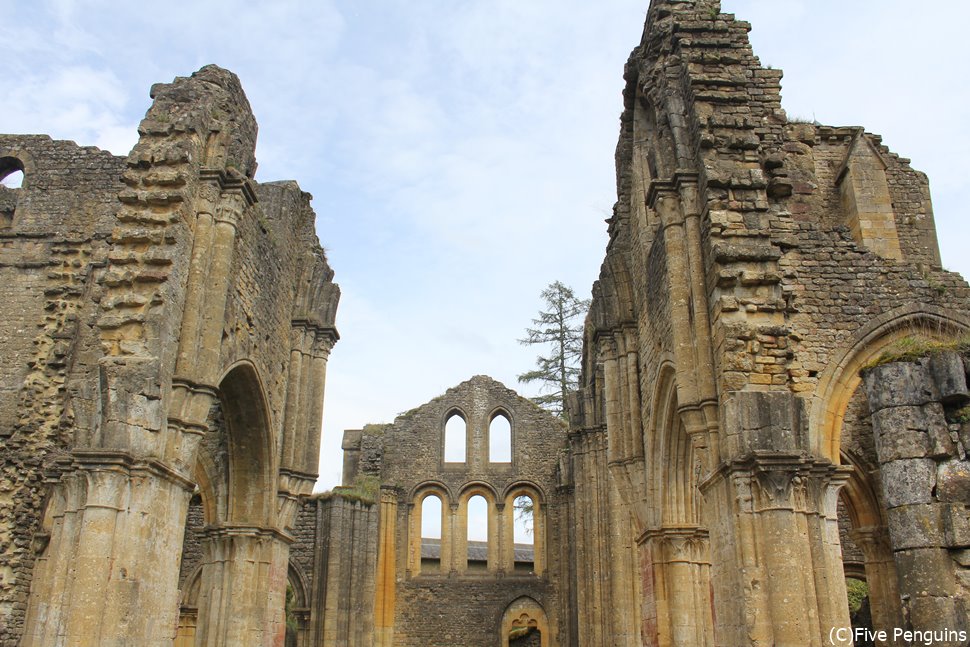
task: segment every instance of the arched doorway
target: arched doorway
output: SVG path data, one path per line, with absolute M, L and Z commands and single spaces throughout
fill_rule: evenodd
M 500 647 L 553 647 L 545 613 L 540 604 L 530 597 L 520 597 L 512 602 L 507 608 L 503 616 L 500 629 L 501 638 L 499 643 Z

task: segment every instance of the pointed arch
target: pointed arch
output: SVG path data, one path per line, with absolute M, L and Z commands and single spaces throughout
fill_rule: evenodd
M 861 383 L 860 370 L 867 364 L 876 359 L 892 344 L 908 336 L 916 334 L 933 339 L 953 338 L 970 330 L 970 320 L 955 312 L 925 304 L 915 304 L 901 307 L 882 314 L 858 330 L 841 353 L 835 354 L 820 376 L 811 408 L 810 427 L 810 439 L 813 450 L 835 463 L 839 462 L 841 454 L 841 432 L 846 410 L 853 395 Z
M 487 438 L 488 452 L 488 462 L 495 464 L 507 464 L 511 465 L 514 461 L 514 428 L 512 414 L 504 407 L 497 407 L 489 415 L 487 419 L 489 421 Z
M 672 362 L 664 361 L 659 368 L 651 404 L 649 431 L 645 440 L 648 462 L 646 529 L 639 539 L 643 552 L 645 586 L 653 591 L 653 605 L 644 620 L 644 626 L 653 628 L 653 638 L 659 645 L 713 645 L 713 628 L 711 574 L 708 530 L 703 524 L 700 497 L 694 465 L 695 459 L 692 443 L 679 410 L 676 372 Z
M 540 636 L 540 647 L 550 647 L 552 643 L 545 611 L 541 604 L 531 597 L 527 596 L 521 596 L 510 603 L 503 613 L 499 629 L 501 634 L 500 645 L 506 647 L 510 647 L 510 634 L 515 630 L 537 631 Z
M 467 464 L 469 447 L 468 438 L 468 417 L 459 407 L 452 407 L 447 411 L 442 420 L 441 427 L 442 431 L 441 454 L 443 465 Z
M 229 523 L 263 526 L 272 524 L 275 518 L 276 506 L 275 456 L 271 420 L 264 389 L 257 370 L 253 364 L 247 361 L 235 363 L 226 373 L 219 384 L 219 396 L 225 421 L 228 440 L 229 474 L 227 515 Z

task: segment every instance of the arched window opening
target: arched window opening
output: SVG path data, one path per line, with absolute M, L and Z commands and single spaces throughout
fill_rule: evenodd
M 23 165 L 19 159 L 12 157 L 0 157 L 0 186 L 6 189 L 20 189 L 24 178 Z M 0 229 L 8 229 L 12 227 L 18 199 L 17 194 L 0 191 Z
M 452 414 L 446 422 L 445 429 L 445 439 L 444 462 L 457 463 L 464 463 L 466 460 L 466 421 L 458 412 Z
M 482 495 L 475 495 L 468 500 L 467 507 L 467 572 L 486 572 L 488 565 L 488 503 Z
M 494 463 L 510 463 L 512 459 L 512 444 L 511 423 L 508 417 L 504 413 L 500 413 L 493 417 L 489 426 L 489 462 Z
M 14 189 L 21 188 L 24 177 L 23 171 L 15 170 L 4 177 L 0 182 L 4 187 Z
M 421 572 L 439 572 L 441 560 L 441 537 L 442 501 L 437 495 L 428 495 L 423 500 L 421 506 Z
M 534 572 L 535 550 L 534 532 L 535 502 L 530 496 L 520 495 L 514 499 L 513 507 L 514 513 L 513 545 L 514 565 L 514 572 L 529 573 Z
M 22 162 L 18 158 L 6 156 L 8 157 L 0 157 L 0 185 L 12 189 L 21 188 L 24 177 L 24 167 Z

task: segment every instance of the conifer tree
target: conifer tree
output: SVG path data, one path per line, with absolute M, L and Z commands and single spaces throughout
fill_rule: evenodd
M 578 299 L 571 288 L 556 280 L 541 292 L 544 305 L 537 318 L 532 320 L 533 327 L 526 329 L 526 338 L 517 340 L 524 345 L 545 345 L 550 352 L 546 355 L 538 355 L 535 369 L 516 376 L 520 383 L 539 382 L 541 395 L 531 398 L 534 402 L 563 417 L 567 394 L 578 387 L 583 338 L 583 322 L 591 300 Z

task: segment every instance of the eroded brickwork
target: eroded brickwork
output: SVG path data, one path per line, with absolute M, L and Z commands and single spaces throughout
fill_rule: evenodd
M 58 459 L 66 457 L 72 442 L 73 411 L 64 406 L 70 372 L 77 373 L 90 346 L 82 341 L 95 322 L 96 305 L 92 300 L 97 274 L 106 265 L 125 161 L 106 152 L 40 136 L 0 136 L 0 158 L 15 159 L 24 170 L 24 182 L 19 189 L 0 188 L 5 217 L 0 232 L 0 297 L 4 304 L 0 325 L 0 435 L 3 445 L 0 490 L 0 596 L 0 644 L 13 644 L 22 630 L 35 554 L 45 546 L 51 529 L 40 524 Z
M 192 76 L 152 87 L 154 102 L 139 129 L 140 140 L 127 158 L 41 136 L 0 136 L 0 174 L 21 168 L 25 176 L 20 189 L 0 188 L 0 278 L 6 308 L 0 322 L 0 461 L 0 644 L 172 644 L 184 585 L 196 572 L 198 623 L 186 628 L 208 644 L 227 644 L 242 636 L 270 645 L 282 634 L 289 537 L 299 499 L 309 493 L 316 476 L 322 391 L 327 355 L 337 336 L 332 323 L 339 293 L 315 233 L 309 198 L 294 182 L 260 185 L 253 180 L 256 124 L 238 79 L 228 71 L 209 65 Z M 249 595 L 222 596 L 219 583 L 233 579 Z
M 652 1 L 643 38 L 628 61 L 617 161 L 618 201 L 609 224 L 609 243 L 587 323 L 582 389 L 571 406 L 577 547 L 595 574 L 617 566 L 597 593 L 577 592 L 581 644 L 601 644 L 615 626 L 627 629 L 614 644 L 827 644 L 829 629 L 848 625 L 840 537 L 846 537 L 849 562 L 862 561 L 870 585 L 873 621 L 883 628 L 918 622 L 903 617 L 880 473 L 859 370 L 888 346 L 906 335 L 955 336 L 966 329 L 970 290 L 962 278 L 941 268 L 926 177 L 862 128 L 790 122 L 781 106 L 780 71 L 761 67 L 747 40 L 749 25 L 721 12 L 717 1 Z
M 237 78 L 214 66 L 156 87 L 136 146 L 126 158 L 40 136 L 0 135 L 0 174 L 22 168 L 24 186 L 0 192 L 0 520 L 0 644 L 197 645 L 612 645 L 830 645 L 833 628 L 849 626 L 844 575 L 866 579 L 874 629 L 967 630 L 970 557 L 967 361 L 952 340 L 970 331 L 970 285 L 940 265 L 927 179 L 864 128 L 791 122 L 781 107 L 781 71 L 763 68 L 747 43 L 748 26 L 709 0 L 652 0 L 642 41 L 629 58 L 616 162 L 618 198 L 585 332 L 582 384 L 569 405 L 569 427 L 488 377 L 477 376 L 389 423 L 345 433 L 344 485 L 326 496 L 309 496 L 316 475 L 324 381 L 339 293 L 315 233 L 310 198 L 294 182 L 255 182 L 256 123 Z M 884 352 L 911 336 L 930 339 L 935 351 L 874 367 Z M 532 499 L 533 548 L 515 543 L 516 498 Z M 510 422 L 511 460 L 490 459 L 491 425 L 501 417 Z M 467 529 L 473 497 L 485 499 L 487 539 L 470 542 Z M 446 460 L 446 428 L 456 418 L 464 424 L 465 456 Z M 438 537 L 424 537 L 424 503 L 434 496 L 441 502 Z

